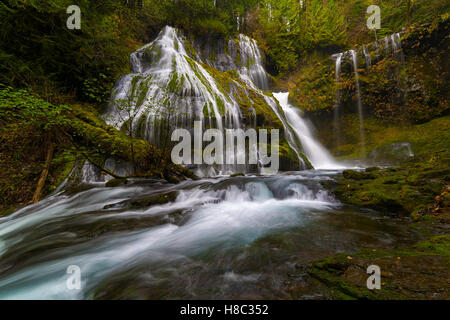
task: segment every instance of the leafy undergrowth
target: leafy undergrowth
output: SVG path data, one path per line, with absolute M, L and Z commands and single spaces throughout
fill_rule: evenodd
M 55 148 L 50 164 L 48 176 L 42 192 L 42 196 L 49 194 L 67 177 L 76 163 L 83 163 L 88 157 L 102 166 L 105 159 L 111 157 L 134 162 L 138 175 L 166 179 L 174 182 L 179 181 L 187 177 L 196 178 L 189 170 L 173 164 L 160 153 L 158 149 L 141 139 L 131 139 L 123 133 L 110 126 L 106 125 L 98 116 L 95 110 L 87 105 L 53 105 L 35 96 L 27 90 L 15 90 L 9 87 L 0 88 L 0 216 L 10 213 L 31 201 L 46 161 L 46 154 L 51 144 Z M 133 143 L 133 153 L 129 146 Z
M 448 299 L 450 294 L 449 279 L 450 255 L 450 235 L 440 235 L 409 247 L 392 250 L 364 249 L 354 255 L 340 254 L 314 263 L 307 268 L 308 274 L 326 286 L 328 298 L 339 299 Z M 376 265 L 380 267 L 381 273 L 381 288 L 371 290 L 367 288 L 366 282 L 369 276 L 366 271 L 370 265 Z

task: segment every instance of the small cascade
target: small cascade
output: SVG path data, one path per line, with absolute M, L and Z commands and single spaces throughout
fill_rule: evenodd
M 333 111 L 334 113 L 334 132 L 336 144 L 336 146 L 340 146 L 340 126 L 339 119 L 341 110 L 340 109 L 340 94 L 339 90 L 336 90 L 336 94 L 335 98 Z M 341 68 L 343 53 L 339 53 L 335 55 L 332 56 L 335 60 L 335 79 L 336 83 L 339 83 L 340 81 Z
M 81 177 L 79 183 L 84 184 L 102 184 L 107 181 L 114 178 L 111 176 L 103 172 L 98 168 L 86 160 L 80 170 L 79 176 Z M 124 161 L 119 160 L 112 158 L 107 158 L 104 164 L 104 168 L 114 173 L 119 176 L 124 177 L 129 176 L 135 174 L 134 168 L 131 163 Z
M 391 36 L 391 40 L 394 53 L 395 56 L 398 60 L 399 58 L 401 62 L 404 63 L 404 56 L 401 43 L 400 33 L 396 33 L 392 35 Z
M 364 157 L 366 153 L 365 152 L 365 144 L 364 123 L 363 110 L 360 91 L 359 75 L 358 71 L 358 67 L 357 52 L 354 50 L 350 50 L 350 51 L 352 58 L 353 66 L 354 70 L 356 87 L 357 95 L 357 107 L 359 120 L 360 134 L 360 139 L 362 147 L 362 156 Z
M 239 72 L 240 78 L 246 82 L 246 84 L 253 88 L 258 88 L 265 91 L 269 90 L 268 77 L 266 72 L 263 66 L 263 61 L 261 53 L 255 40 L 248 37 L 248 36 L 241 34 L 239 37 L 239 42 L 241 65 Z
M 389 36 L 384 37 L 381 41 L 383 41 L 383 45 L 385 52 L 386 56 L 390 54 L 391 53 L 393 53 L 396 58 L 400 58 L 403 62 L 402 58 L 403 54 L 401 42 L 401 33 L 399 32 L 400 33 L 395 33 Z
M 377 59 L 380 55 L 380 47 L 378 41 L 375 41 L 373 44 L 375 48 L 375 52 Z
M 370 67 L 372 65 L 370 52 L 368 50 L 367 46 L 363 46 L 363 52 L 365 59 L 366 63 L 366 67 Z
M 84 184 L 102 183 L 106 181 L 107 181 L 108 178 L 113 178 L 102 174 L 99 169 L 90 163 L 86 160 L 83 165 L 81 169 L 81 183 Z
M 384 44 L 385 54 L 388 55 L 390 51 L 389 46 L 390 37 L 385 37 L 384 40 Z
M 362 148 L 362 156 L 366 155 L 365 148 L 364 117 L 359 78 L 358 65 L 358 52 L 361 52 L 361 55 L 365 60 L 366 69 L 370 67 L 380 59 L 380 48 L 385 51 L 385 56 L 389 56 L 391 54 L 398 60 L 404 63 L 404 57 L 401 42 L 400 33 L 395 33 L 393 34 L 373 43 L 368 46 L 364 45 L 360 50 L 351 50 L 340 53 L 334 54 L 330 57 L 335 61 L 336 69 L 336 83 L 339 82 L 342 65 L 345 60 L 349 59 L 351 63 L 355 79 L 356 97 L 356 103 L 359 121 L 360 133 L 360 140 Z M 339 107 L 340 101 L 340 95 L 338 91 L 335 98 L 334 115 L 334 131 L 336 138 L 336 144 L 340 146 L 340 136 L 339 132 L 341 111 Z M 370 47 L 375 51 L 375 55 L 371 55 Z
M 269 12 L 268 19 L 269 22 L 273 19 L 272 14 L 272 6 L 269 4 L 267 4 L 268 12 Z
M 251 119 L 250 117 L 250 123 L 252 127 L 252 128 L 256 128 L 257 126 L 257 114 L 255 109 L 253 108 L 255 107 L 251 107 L 250 110 Z
M 287 122 L 291 126 L 297 137 L 301 142 L 305 154 L 315 169 L 340 169 L 344 167 L 336 162 L 331 155 L 313 136 L 310 128 L 307 123 L 299 114 L 297 109 L 289 104 L 288 99 L 289 93 L 279 92 L 281 93 L 273 93 L 274 97 L 278 100 L 286 117 Z

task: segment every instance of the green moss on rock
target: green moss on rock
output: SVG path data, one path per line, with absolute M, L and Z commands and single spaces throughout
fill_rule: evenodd
M 447 283 L 448 279 L 448 269 L 450 265 L 450 235 L 434 236 L 426 241 L 420 242 L 415 245 L 394 250 L 383 250 L 370 248 L 362 249 L 359 253 L 351 255 L 347 254 L 341 254 L 318 261 L 310 265 L 307 270 L 308 274 L 322 283 L 327 287 L 327 298 L 342 299 L 369 299 L 373 300 L 384 299 L 445 299 L 450 295 L 450 290 Z M 369 275 L 366 271 L 370 265 L 376 265 L 380 267 L 381 273 L 381 289 L 369 290 L 365 284 Z
M 107 187 L 114 187 L 122 185 L 127 184 L 127 179 L 123 178 L 119 178 L 115 179 L 112 179 L 106 182 L 105 185 Z

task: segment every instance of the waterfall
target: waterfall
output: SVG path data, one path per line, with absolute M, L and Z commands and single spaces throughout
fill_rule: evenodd
M 371 66 L 372 62 L 371 61 L 371 56 L 369 51 L 368 50 L 367 46 L 363 46 L 363 51 L 366 63 L 367 68 L 368 67 Z
M 223 123 L 230 123 L 235 127 L 240 127 L 239 109 L 236 103 L 222 92 L 209 73 L 198 63 L 189 58 L 184 47 L 184 39 L 178 36 L 176 30 L 170 27 L 166 27 L 155 40 L 132 54 L 130 60 L 132 73 L 121 78 L 116 85 L 112 100 L 104 117 L 107 123 L 120 129 L 130 118 L 137 129 L 141 118 L 145 118 L 143 131 L 144 135 L 150 142 L 157 143 L 160 137 L 158 136 L 162 118 L 170 117 L 177 123 L 188 127 L 194 119 L 203 121 L 206 114 L 209 125 L 223 129 Z M 122 110 L 118 105 L 121 101 L 130 99 L 132 104 L 131 117 L 129 110 Z M 228 118 L 232 114 L 232 119 Z
M 340 93 L 338 88 L 336 92 L 334 104 L 334 132 L 335 136 L 336 146 L 340 146 L 340 126 L 339 122 L 340 110 Z M 337 84 L 340 82 L 341 66 L 342 61 L 343 53 L 339 53 L 335 55 L 333 55 L 333 58 L 335 58 L 335 80 Z
M 394 53 L 394 54 L 397 59 L 399 58 L 403 65 L 404 63 L 404 56 L 401 43 L 400 33 L 396 33 L 392 35 L 391 36 L 392 45 Z
M 279 92 L 281 93 L 273 93 L 274 97 L 278 100 L 286 117 L 287 121 L 294 131 L 296 136 L 300 140 L 305 154 L 315 169 L 341 169 L 343 166 L 335 162 L 331 155 L 313 136 L 310 128 L 305 120 L 299 115 L 298 110 L 289 104 L 288 99 L 289 93 Z
M 389 49 L 389 41 L 390 37 L 385 37 L 384 40 L 384 47 L 386 55 L 388 55 L 390 50 Z
M 350 56 L 355 79 L 356 95 L 357 100 L 356 102 L 359 121 L 360 134 L 360 138 L 362 150 L 362 156 L 366 156 L 365 143 L 364 122 L 364 118 L 360 87 L 358 68 L 358 50 L 350 50 L 345 52 L 334 54 L 330 57 L 335 60 L 336 70 L 335 72 L 336 76 L 335 82 L 338 83 L 340 78 L 342 60 Z M 375 49 L 376 53 L 375 58 L 375 62 L 378 62 L 380 53 L 380 47 L 379 42 L 384 43 L 382 46 L 385 52 L 385 56 L 389 56 L 391 52 L 390 45 L 390 42 L 392 47 L 392 53 L 396 59 L 404 63 L 404 56 L 401 43 L 400 33 L 395 33 L 371 44 Z M 340 123 L 339 119 L 340 115 L 340 93 L 337 92 L 334 105 L 334 131 L 336 139 L 336 144 L 340 146 Z M 362 54 L 364 55 L 366 68 L 372 65 L 372 58 L 368 46 L 364 45 L 362 48 Z
M 266 72 L 263 66 L 263 61 L 261 53 L 255 40 L 251 39 L 247 36 L 240 34 L 239 39 L 239 43 L 241 66 L 238 72 L 240 76 L 240 78 L 246 82 L 246 84 L 253 88 L 258 88 L 264 90 L 269 90 L 268 77 Z
M 119 80 L 114 89 L 112 98 L 104 117 L 107 123 L 119 129 L 130 121 L 136 134 L 157 145 L 163 140 L 171 139 L 167 133 L 176 127 L 192 129 L 194 120 L 201 121 L 204 128 L 208 126 L 223 131 L 227 128 L 242 128 L 242 114 L 234 96 L 226 91 L 202 65 L 190 58 L 185 49 L 185 40 L 174 28 L 165 27 L 154 41 L 133 53 L 130 58 L 132 74 L 126 75 Z M 125 109 L 119 105 L 125 101 Z
M 170 132 L 176 128 L 184 128 L 193 132 L 193 121 L 200 121 L 203 128 L 217 128 L 225 134 L 226 129 L 244 128 L 243 115 L 235 95 L 239 90 L 249 97 L 250 91 L 259 96 L 282 122 L 286 140 L 291 148 L 297 155 L 300 163 L 307 167 L 303 157 L 304 140 L 310 146 L 310 142 L 299 136 L 298 132 L 294 132 L 285 112 L 271 95 L 265 92 L 269 90 L 269 78 L 263 66 L 263 58 L 256 41 L 242 34 L 237 40 L 229 40 L 227 53 L 220 53 L 220 59 L 216 61 L 202 57 L 201 50 L 196 50 L 195 57 L 186 50 L 187 39 L 174 28 L 167 26 L 160 33 L 155 40 L 139 49 L 130 56 L 131 69 L 132 73 L 124 76 L 116 83 L 111 100 L 103 117 L 107 123 L 119 129 L 131 125 L 135 136 L 139 136 L 160 147 L 162 141 L 170 139 Z M 235 165 L 223 165 L 205 166 L 197 167 L 199 175 L 212 175 L 236 172 L 245 172 L 249 168 Z M 204 64 L 222 71 L 235 70 L 243 83 L 233 80 L 224 87 Z M 253 107 L 246 112 L 251 124 L 256 127 L 256 111 Z M 322 161 L 313 161 L 319 165 L 323 167 Z M 308 132 L 306 136 L 313 139 Z M 315 160 L 317 156 L 310 154 Z
M 399 41 L 397 41 L 397 39 L 399 40 L 399 34 L 397 33 L 390 35 L 393 51 L 397 51 L 398 50 L 401 48 L 401 45 Z
M 380 54 L 380 50 L 378 41 L 375 41 L 374 43 L 376 55 L 377 59 L 378 58 Z
M 357 52 L 354 50 L 350 50 L 351 55 L 354 69 L 356 87 L 357 95 L 357 106 L 359 121 L 360 133 L 360 137 L 362 148 L 362 156 L 365 156 L 366 152 L 365 151 L 365 140 L 364 127 L 363 110 L 360 91 L 359 75 L 358 70 Z

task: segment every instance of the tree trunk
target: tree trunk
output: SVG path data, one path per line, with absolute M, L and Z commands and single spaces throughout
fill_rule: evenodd
M 55 146 L 51 141 L 47 150 L 45 166 L 42 172 L 39 180 L 34 194 L 31 202 L 34 203 L 38 202 L 40 199 L 43 188 L 47 179 L 50 167 L 51 161 L 52 160 Z
M 98 164 L 89 157 L 86 153 L 82 152 L 81 153 L 86 159 L 89 162 L 100 170 L 100 171 L 112 176 L 113 177 L 117 179 L 123 179 L 126 177 L 120 176 Z
M 406 12 L 406 22 L 407 26 L 410 26 L 411 22 L 412 6 L 411 0 L 407 0 L 406 3 L 407 1 L 406 7 L 407 5 Z

